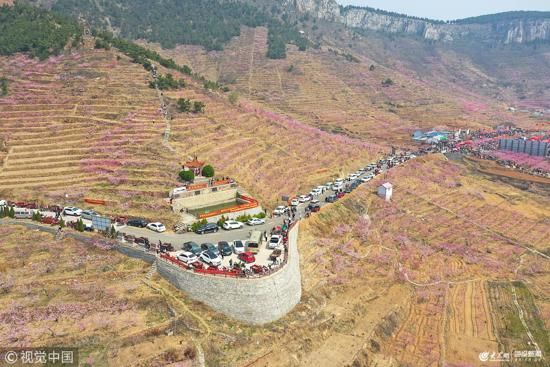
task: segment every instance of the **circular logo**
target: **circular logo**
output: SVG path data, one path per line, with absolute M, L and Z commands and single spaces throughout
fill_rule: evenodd
M 481 352 L 479 355 L 479 357 L 480 361 L 484 362 L 488 361 L 489 357 L 489 352 Z
M 13 364 L 17 362 L 18 356 L 17 352 L 13 351 L 9 351 L 5 353 L 5 357 L 4 358 L 7 364 Z

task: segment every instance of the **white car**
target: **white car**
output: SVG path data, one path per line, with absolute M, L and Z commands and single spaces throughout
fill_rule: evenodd
M 327 182 L 324 186 L 328 189 L 330 189 L 332 187 L 333 183 L 334 182 Z
M 0 207 L 4 207 L 7 206 L 7 201 L 5 200 L 0 200 Z
M 332 190 L 334 191 L 338 191 L 343 189 L 343 183 L 336 183 L 332 186 Z
M 322 194 L 322 190 L 317 188 L 315 189 L 310 192 L 310 196 L 318 196 Z
M 285 206 L 277 206 L 273 212 L 274 215 L 281 215 L 285 214 L 288 210 L 289 209 Z
M 372 179 L 371 177 L 367 175 L 368 176 L 365 176 L 362 178 L 361 179 L 362 182 L 368 182 Z
M 302 203 L 306 202 L 310 200 L 310 197 L 306 195 L 300 195 L 298 199 L 300 203 Z
M 267 245 L 268 249 L 275 249 L 279 247 L 282 243 L 283 241 L 283 237 L 280 235 L 272 235 Z
M 69 216 L 79 216 L 82 214 L 82 210 L 78 208 L 74 207 L 65 207 L 63 211 L 63 214 Z
M 265 220 L 260 218 L 252 218 L 247 221 L 248 226 L 249 225 L 252 226 L 265 224 Z
M 244 227 L 243 223 L 233 220 L 227 220 L 223 223 L 222 227 L 226 230 L 239 229 Z
M 153 231 L 161 233 L 162 232 L 166 231 L 166 229 L 164 225 L 162 223 L 158 222 L 154 222 L 152 223 L 148 223 L 146 227 L 147 228 Z
M 182 252 L 177 255 L 177 259 L 187 264 L 190 264 L 195 262 L 198 261 L 198 256 L 192 253 L 192 252 L 185 251 L 183 252 Z
M 233 247 L 233 252 L 238 255 L 239 254 L 246 252 L 246 248 L 245 241 L 240 240 L 236 240 L 233 242 L 232 249 Z
M 298 199 L 292 199 L 291 202 L 291 206 L 298 206 L 300 203 Z
M 200 256 L 200 259 L 207 264 L 209 264 L 215 266 L 220 266 L 222 262 L 222 260 L 220 256 L 212 251 L 207 250 L 207 251 L 202 252 Z
M 334 185 L 343 184 L 344 180 L 345 179 L 338 178 L 340 179 L 336 179 L 334 182 Z

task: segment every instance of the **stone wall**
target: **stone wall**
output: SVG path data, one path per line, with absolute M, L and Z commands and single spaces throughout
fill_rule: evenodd
M 159 261 L 157 268 L 160 275 L 192 298 L 209 306 L 213 309 L 240 321 L 252 324 L 263 324 L 278 320 L 289 312 L 299 303 L 301 296 L 301 279 L 299 265 L 299 255 L 297 249 L 298 224 L 289 234 L 289 256 L 288 263 L 280 270 L 272 275 L 260 278 L 243 279 L 239 278 L 227 278 L 197 274 L 181 270 L 178 267 L 164 261 Z
M 156 256 L 152 253 L 146 252 L 140 247 L 132 247 L 124 245 L 118 245 L 117 247 L 116 245 L 116 250 L 127 256 L 138 259 L 142 260 L 150 264 L 151 264 L 156 260 Z
M 173 207 L 174 211 L 178 212 L 181 208 L 194 209 L 204 207 L 212 206 L 225 203 L 236 200 L 237 194 L 237 189 L 233 189 L 223 190 L 222 191 L 205 193 L 206 194 L 194 195 L 190 196 L 173 200 Z

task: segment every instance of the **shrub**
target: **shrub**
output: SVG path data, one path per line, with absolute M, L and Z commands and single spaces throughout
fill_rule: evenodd
M 15 211 L 13 207 L 11 207 L 8 212 L 8 216 L 11 218 L 15 218 Z
M 85 227 L 82 219 L 80 218 L 79 218 L 76 225 L 75 229 L 80 232 L 83 232 Z
M 0 96 L 7 96 L 9 91 L 8 88 L 9 83 L 7 78 L 3 77 L 1 78 L 0 79 Z
M 262 213 L 259 213 L 253 216 L 256 218 L 263 219 L 266 217 L 266 213 L 264 212 L 260 212 Z
M 59 225 L 60 228 L 64 228 L 66 226 L 65 222 L 63 218 L 60 218 Z
M 202 175 L 205 177 L 213 177 L 215 173 L 214 169 L 211 165 L 207 165 L 203 167 L 202 171 Z
M 180 170 L 179 176 L 182 181 L 193 182 L 195 177 L 195 175 L 193 171 L 189 170 L 182 170 L 181 172 Z
M 393 80 L 389 78 L 385 79 L 382 83 L 383 86 L 390 86 L 394 84 Z
M 205 104 L 201 101 L 194 101 L 193 104 L 193 112 L 196 113 L 200 113 L 204 112 Z
M 238 101 L 239 97 L 239 96 L 238 92 L 234 91 L 230 93 L 228 97 L 229 102 L 233 105 L 236 105 Z
M 191 109 L 191 102 L 189 99 L 183 98 L 179 98 L 177 102 L 177 107 L 180 112 L 189 112 Z
M 199 227 L 204 225 L 208 223 L 206 219 L 202 219 L 192 224 L 191 227 L 192 231 L 195 232 Z
M 226 219 L 226 217 L 222 215 L 220 219 L 217 221 L 217 225 L 221 227 L 228 219 L 227 217 Z

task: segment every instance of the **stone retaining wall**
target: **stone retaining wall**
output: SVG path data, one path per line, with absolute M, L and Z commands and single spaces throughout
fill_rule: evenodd
M 159 261 L 157 267 L 159 274 L 171 283 L 194 299 L 204 303 L 215 310 L 235 319 L 252 324 L 263 324 L 278 320 L 289 312 L 299 303 L 301 296 L 301 280 L 297 247 L 298 224 L 289 234 L 289 256 L 288 263 L 282 269 L 271 275 L 259 278 L 227 278 L 198 274 L 182 270 L 178 267 L 164 261 Z
M 176 287 L 184 292 L 193 299 L 204 303 L 213 309 L 242 322 L 253 324 L 265 324 L 279 319 L 287 314 L 301 299 L 301 278 L 299 264 L 299 256 L 297 248 L 298 224 L 289 232 L 289 255 L 287 265 L 271 275 L 258 278 L 225 278 L 220 276 L 204 275 L 184 270 L 168 262 L 158 259 L 157 266 L 158 273 Z M 152 264 L 157 258 L 153 253 L 144 252 L 141 248 L 119 245 L 116 249 L 125 255 L 145 261 Z

